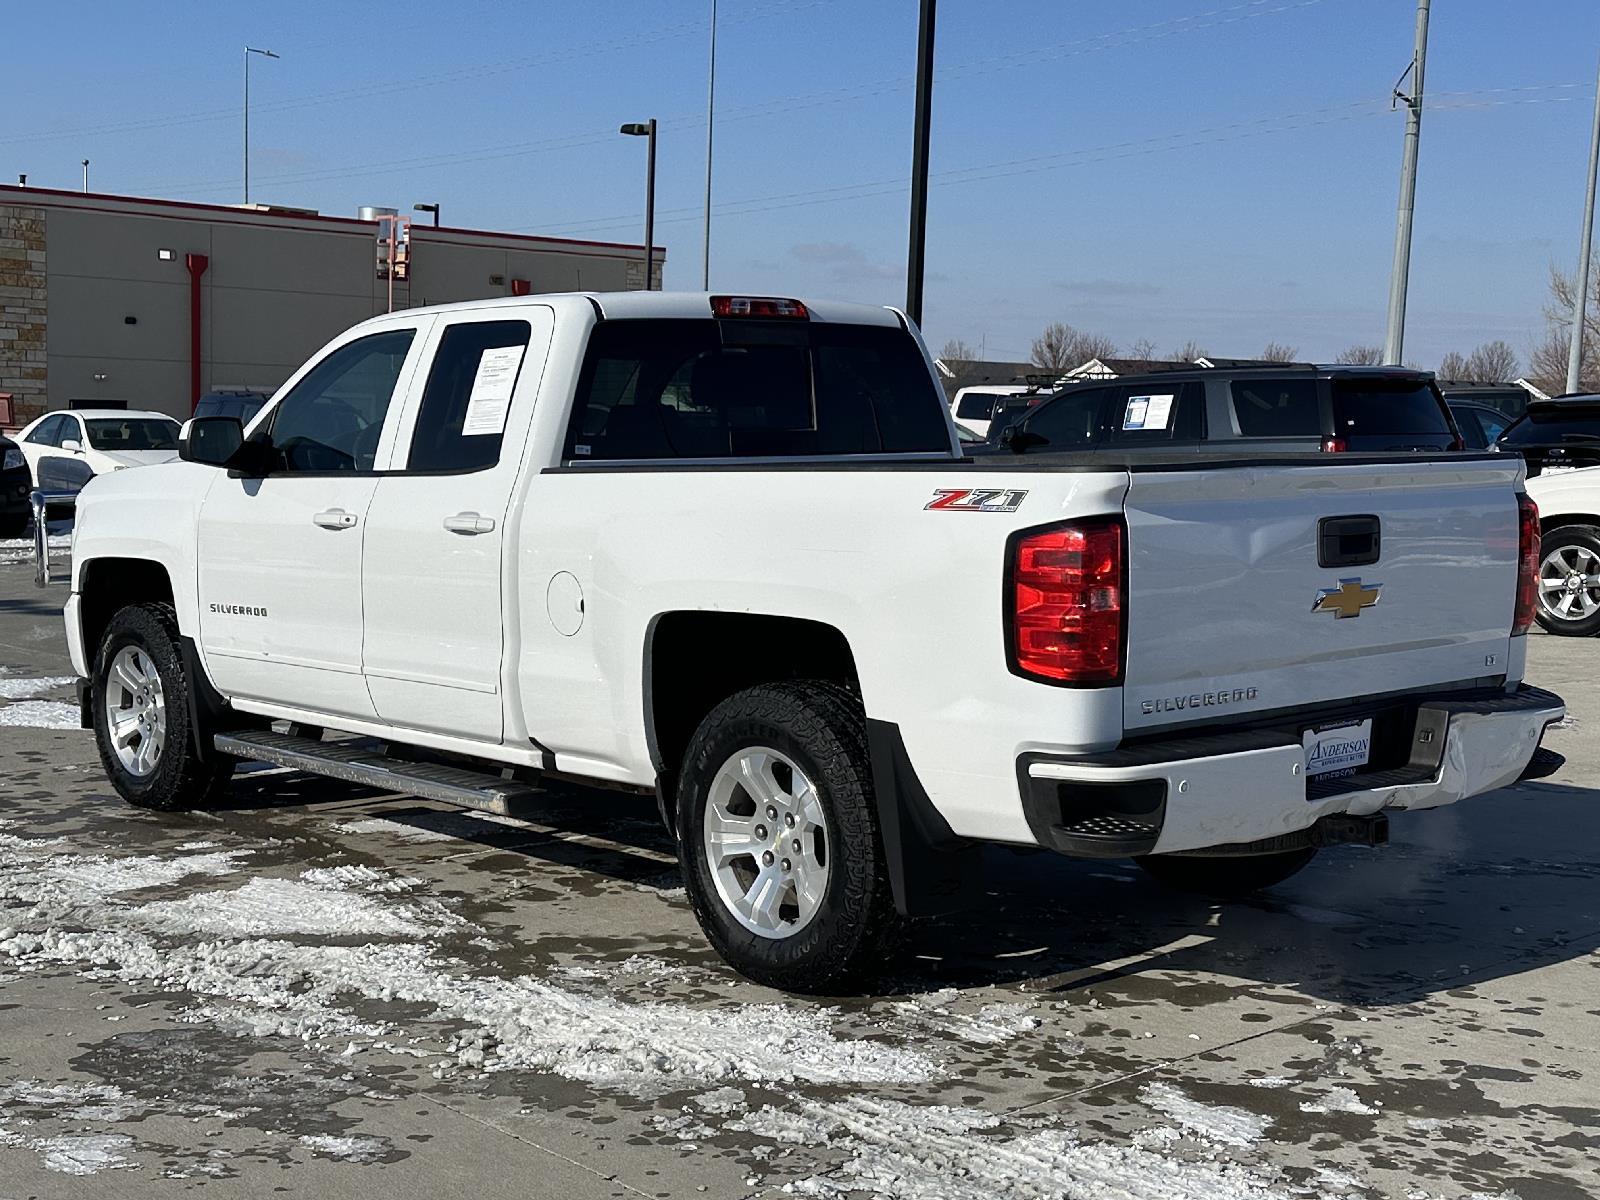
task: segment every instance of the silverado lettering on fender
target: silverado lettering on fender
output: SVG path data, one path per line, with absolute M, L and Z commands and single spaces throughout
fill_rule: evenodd
M 980 843 L 1051 848 L 1071 856 L 1132 857 L 1162 880 L 1219 892 L 1286 879 L 1326 843 L 1386 840 L 1386 812 L 1448 804 L 1517 780 L 1562 702 L 1521 682 L 1540 531 L 1514 456 L 1413 454 L 1230 458 L 1196 451 L 965 459 L 922 339 L 893 309 L 743 297 L 629 293 L 538 296 L 396 312 L 349 329 L 293 375 L 246 428 L 227 416 L 190 421 L 179 462 L 95 478 L 80 497 L 66 625 L 84 707 L 111 782 L 130 803 L 163 810 L 206 806 L 241 759 L 255 759 L 502 812 L 547 774 L 656 793 L 698 919 L 721 955 L 752 978 L 795 990 L 831 991 L 880 964 L 903 916 L 945 911 L 970 890 Z M 1312 611 L 1314 598 L 1359 571 L 1383 582 L 1382 603 L 1347 621 Z

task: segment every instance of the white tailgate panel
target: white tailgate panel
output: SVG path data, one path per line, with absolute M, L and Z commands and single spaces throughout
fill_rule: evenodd
M 1128 730 L 1208 720 L 1242 712 L 1274 710 L 1506 674 L 1508 665 L 1518 546 L 1517 463 L 1479 462 L 1266 467 L 1133 473 L 1127 504 L 1130 552 L 1128 645 L 1123 717 Z M 1318 567 L 1317 531 L 1320 518 L 1374 513 L 1381 521 L 1381 556 L 1377 564 L 1339 568 Z M 1365 587 L 1381 585 L 1380 601 L 1351 619 L 1313 610 L 1321 590 L 1358 576 Z

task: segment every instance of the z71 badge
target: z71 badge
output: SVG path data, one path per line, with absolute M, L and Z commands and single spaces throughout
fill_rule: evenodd
M 936 489 L 933 499 L 925 505 L 925 510 L 939 509 L 944 510 L 982 512 L 1016 512 L 1027 494 L 1027 489 Z

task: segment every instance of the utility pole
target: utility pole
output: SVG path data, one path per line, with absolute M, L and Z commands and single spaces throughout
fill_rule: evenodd
M 1600 170 L 1600 77 L 1597 77 L 1596 99 L 1591 142 L 1588 178 L 1582 228 L 1582 234 L 1574 300 L 1574 313 L 1565 390 L 1569 394 L 1579 391 L 1586 318 L 1586 307 L 1591 256 L 1597 175 Z
M 914 150 L 909 240 L 906 311 L 909 318 L 920 326 L 922 320 L 926 232 L 926 219 L 931 119 L 931 94 L 933 79 L 936 0 L 920 0 L 914 129 Z
M 712 202 L 712 164 L 715 104 L 716 41 L 717 23 L 717 0 L 711 0 L 706 152 L 706 166 L 704 216 L 702 290 L 709 291 L 709 260 L 711 236 Z
M 1386 364 L 1399 365 L 1402 361 L 1419 143 L 1424 90 L 1424 76 L 1430 0 L 1417 0 L 1414 59 L 1395 87 L 1395 99 L 1406 102 L 1407 114 L 1397 226 L 1387 319 L 1384 358 Z M 1407 96 L 1399 92 L 1399 83 L 1404 81 L 1406 73 L 1412 76 L 1411 94 Z

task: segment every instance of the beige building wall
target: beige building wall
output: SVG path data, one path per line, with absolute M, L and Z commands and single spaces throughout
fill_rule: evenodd
M 191 279 L 186 256 L 203 254 L 209 262 L 201 281 L 201 388 L 253 387 L 271 391 L 335 334 L 389 307 L 389 286 L 376 272 L 378 224 L 357 220 L 0 187 L 0 391 L 15 394 L 18 424 L 47 409 L 111 402 L 187 416 L 191 401 Z M 637 289 L 643 278 L 643 248 L 417 226 L 412 229 L 410 280 L 395 283 L 395 308 L 513 294 L 515 281 L 527 280 L 530 292 Z

